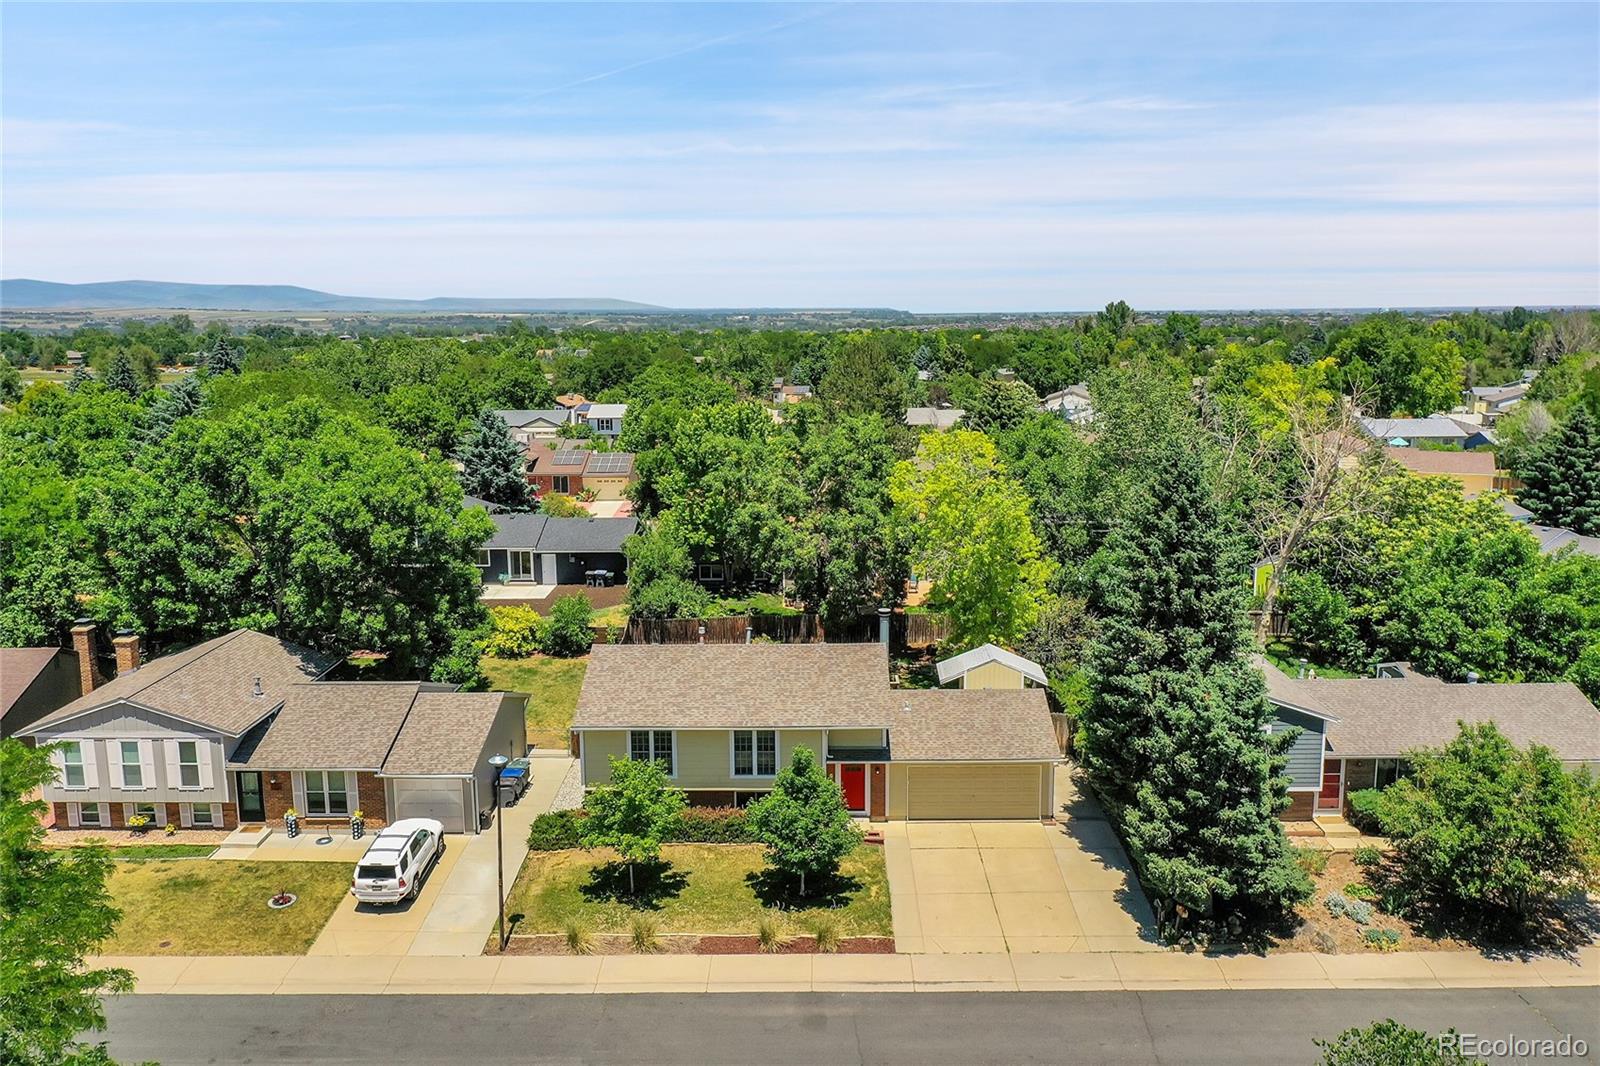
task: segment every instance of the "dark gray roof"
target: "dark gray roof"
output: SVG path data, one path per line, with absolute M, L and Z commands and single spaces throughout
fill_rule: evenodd
M 498 514 L 491 516 L 497 528 L 485 546 L 491 549 L 510 549 L 578 553 L 620 553 L 623 541 L 637 530 L 637 520 L 633 518 L 553 518 L 539 514 Z
M 520 428 L 534 422 L 539 421 L 557 425 L 565 424 L 570 419 L 570 413 L 565 409 L 557 408 L 555 409 L 520 410 L 499 410 L 495 412 L 512 428 Z
M 123 700 L 228 734 L 237 736 L 275 708 L 293 685 L 320 676 L 340 660 L 337 656 L 325 655 L 255 631 L 240 629 L 179 652 L 157 658 L 135 670 L 122 674 L 32 725 L 30 731 L 39 730 L 67 718 Z M 254 695 L 255 678 L 260 677 L 263 695 Z
M 1275 703 L 1331 717 L 1327 730 L 1330 754 L 1345 757 L 1394 757 L 1416 748 L 1441 746 L 1457 734 L 1457 722 L 1476 723 L 1493 720 L 1505 735 L 1522 747 L 1535 743 L 1550 747 L 1561 760 L 1571 762 L 1600 761 L 1600 713 L 1572 683 L 1455 684 L 1422 675 L 1397 678 L 1295 679 L 1269 665 L 1264 668 L 1269 696 Z

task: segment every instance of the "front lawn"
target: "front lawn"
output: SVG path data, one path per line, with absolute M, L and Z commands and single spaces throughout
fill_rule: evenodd
M 294 955 L 306 952 L 348 890 L 353 867 L 340 863 L 308 862 L 250 862 L 191 859 L 160 862 L 117 862 L 110 883 L 111 896 L 123 914 L 112 937 L 100 947 L 101 955 Z M 298 896 L 296 904 L 276 912 L 267 906 L 268 899 L 282 890 Z
M 519 659 L 484 658 L 480 663 L 492 689 L 530 693 L 525 712 L 529 743 L 537 747 L 564 749 L 569 745 L 569 733 L 588 660 L 586 656 L 568 659 L 537 655 Z
M 781 595 L 774 593 L 755 593 L 742 597 L 721 597 L 716 600 L 713 612 L 714 616 L 735 616 L 740 615 L 786 617 L 793 617 L 803 615 L 804 611 L 787 606 Z
M 132 861 L 168 859 L 206 858 L 218 848 L 215 844 L 178 844 L 139 844 L 110 847 L 110 854 L 114 859 Z
M 823 910 L 827 901 L 841 905 L 824 910 L 838 919 L 842 936 L 892 936 L 889 892 L 882 848 L 862 845 L 843 861 L 832 900 L 820 899 L 816 908 L 777 910 L 776 904 L 794 905 L 772 888 L 762 847 L 755 845 L 664 845 L 660 868 L 635 867 L 637 895 L 627 896 L 627 874 L 609 851 L 530 852 L 512 888 L 507 906 L 517 934 L 562 933 L 573 918 L 586 922 L 594 933 L 628 933 L 633 915 L 642 911 L 656 918 L 661 933 L 753 935 L 764 912 L 778 918 L 789 933 L 804 932 L 807 918 Z

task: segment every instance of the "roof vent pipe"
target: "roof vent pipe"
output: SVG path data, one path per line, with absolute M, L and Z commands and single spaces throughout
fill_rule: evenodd
M 1468 684 L 1477 684 L 1480 678 L 1478 673 L 1474 671 L 1469 671 L 1466 678 Z
M 886 647 L 890 644 L 890 622 L 892 611 L 888 606 L 881 606 L 877 610 L 879 625 L 879 642 Z
M 254 678 L 253 695 L 259 697 L 264 695 L 264 692 L 262 684 L 262 679 L 259 675 Z
M 705 644 L 706 627 L 703 621 L 698 626 L 697 630 L 698 636 L 698 644 Z
M 1307 675 L 1308 660 L 1302 657 L 1298 659 L 1298 667 L 1297 678 L 1305 679 Z

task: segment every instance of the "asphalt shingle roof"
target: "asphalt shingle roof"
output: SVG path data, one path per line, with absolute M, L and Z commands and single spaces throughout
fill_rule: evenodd
M 287 770 L 324 768 L 328 769 L 380 770 L 419 691 L 419 683 L 373 682 L 317 682 L 292 686 L 281 709 L 261 739 L 246 756 L 236 751 L 232 764 L 254 768 Z
M 970 689 L 894 690 L 890 696 L 901 704 L 890 720 L 890 757 L 895 761 L 1057 760 L 1061 755 L 1050 719 L 1046 691 L 1037 689 Z
M 337 663 L 339 659 L 251 630 L 241 629 L 149 662 L 139 668 L 116 677 L 29 727 L 34 731 L 65 718 L 123 700 L 234 736 L 243 732 L 278 705 L 291 687 L 319 676 Z M 263 695 L 254 695 L 255 678 L 260 677 Z
M 505 696 L 499 692 L 422 692 L 418 693 L 383 765 L 384 775 L 427 774 L 470 774 L 479 769 L 478 759 Z
M 623 541 L 637 530 L 637 520 L 633 518 L 553 518 L 538 514 L 491 515 L 497 529 L 485 546 L 491 549 L 499 548 L 578 553 L 621 552 Z
M 1359 420 L 1367 433 L 1380 440 L 1419 437 L 1425 438 L 1462 439 L 1469 436 L 1468 432 L 1445 416 L 1429 416 L 1424 418 L 1377 418 L 1363 417 Z
M 61 649 L 53 647 L 33 648 L 6 648 L 0 648 L 0 716 L 5 715 Z
M 981 665 L 998 663 L 1042 685 L 1047 684 L 1047 679 L 1041 667 L 1032 661 L 990 643 L 986 643 L 978 647 L 938 662 L 936 667 L 940 685 L 947 684 Z
M 1333 717 L 1326 730 L 1331 754 L 1344 757 L 1397 756 L 1419 747 L 1438 747 L 1456 736 L 1458 721 L 1473 724 L 1492 720 L 1517 745 L 1544 744 L 1565 761 L 1600 761 L 1600 713 L 1572 683 L 1455 684 L 1424 676 L 1401 678 L 1293 679 L 1270 665 L 1263 669 L 1272 701 Z

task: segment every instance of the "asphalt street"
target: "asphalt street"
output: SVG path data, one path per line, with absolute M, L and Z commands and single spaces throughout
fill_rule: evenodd
M 1555 1061 L 1600 1062 L 1600 988 L 1434 990 L 853 994 L 298 996 L 127 996 L 108 1003 L 110 1051 L 122 1062 L 201 1063 L 448 1063 L 807 1064 L 1152 1063 L 1312 1063 L 1320 1057 L 1312 1040 L 1390 1016 L 1432 1033 L 1450 1028 L 1488 1038 L 1576 1036 L 1587 1044 L 1587 1056 Z

